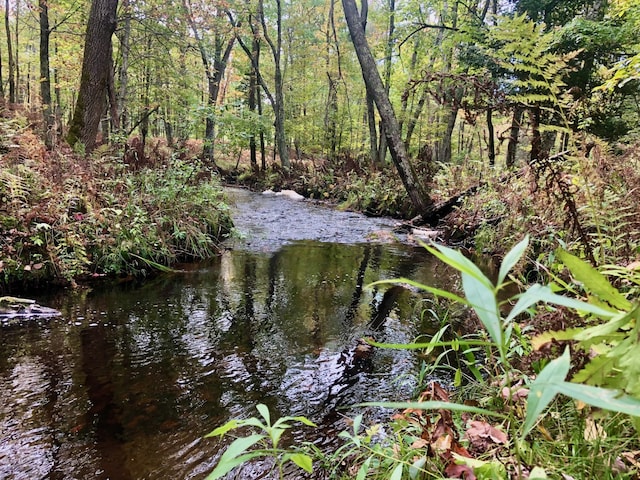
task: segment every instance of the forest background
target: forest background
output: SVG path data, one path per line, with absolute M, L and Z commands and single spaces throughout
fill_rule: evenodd
M 0 190 L 1 290 L 8 293 L 54 281 L 67 285 L 103 276 L 143 275 L 175 263 L 214 255 L 232 226 L 221 185 L 232 180 L 257 188 L 292 188 L 311 198 L 339 202 L 341 207 L 410 219 L 406 227 L 439 226 L 444 239 L 505 258 L 495 284 L 463 257 L 443 247 L 431 251 L 461 271 L 466 300 L 451 294 L 444 297 L 465 303 L 485 328 L 464 345 L 470 387 L 491 390 L 470 395 L 488 417 L 497 415 L 510 439 L 506 454 L 504 436 L 487 423 L 475 424 L 465 432 L 472 459 L 460 468 L 458 440 L 443 449 L 441 439 L 456 438 L 469 418 L 452 417 L 442 406 L 448 395 L 432 388 L 429 399 L 439 402 L 438 417 L 422 417 L 422 410 L 406 411 L 396 425 L 406 438 L 426 441 L 436 469 L 476 474 L 481 470 L 524 478 L 554 457 L 553 472 L 591 472 L 591 476 L 636 478 L 638 465 L 637 424 L 622 415 L 604 415 L 564 401 L 542 415 L 558 392 L 586 403 L 638 418 L 638 290 L 640 283 L 640 152 L 638 145 L 640 70 L 640 1 L 632 0 L 401 1 L 305 0 L 153 1 L 112 0 L 37 2 L 5 0 L 0 42 Z M 416 444 L 399 442 L 385 450 L 345 451 L 358 472 L 367 473 L 375 460 L 381 479 L 426 465 L 415 466 Z M 539 301 L 559 304 L 522 324 L 515 322 Z M 517 278 L 523 296 L 502 299 L 508 280 Z M 528 400 L 525 414 L 520 396 L 523 385 L 545 400 Z M 373 438 L 355 430 L 347 445 L 361 446 Z M 569 372 L 569 350 L 559 354 L 570 341 L 575 384 L 563 381 Z M 461 340 L 439 341 L 430 347 L 459 348 Z M 581 304 L 555 294 L 559 289 L 587 300 Z M 476 354 L 494 360 L 477 369 Z M 476 443 L 468 435 L 473 429 L 486 431 Z M 530 282 L 552 283 L 554 293 Z M 437 315 L 447 324 L 448 304 Z
M 3 246 L 5 255 L 21 250 L 20 261 L 2 260 L 6 279 L 57 276 L 68 280 L 87 273 L 134 273 L 190 257 L 198 258 L 213 252 L 212 238 L 224 234 L 230 221 L 215 218 L 201 228 L 203 237 L 167 218 L 157 220 L 173 239 L 145 247 L 135 238 L 91 238 L 69 226 L 76 220 L 96 221 L 104 231 L 111 220 L 104 217 L 125 215 L 130 223 L 144 214 L 126 211 L 129 200 L 97 199 L 103 188 L 89 186 L 98 179 L 128 178 L 129 186 L 109 187 L 108 191 L 135 191 L 130 182 L 146 167 L 166 166 L 180 159 L 184 184 L 211 177 L 244 182 L 255 187 L 294 188 L 308 197 L 340 201 L 345 208 L 409 218 L 419 214 L 433 225 L 455 206 L 462 207 L 448 217 L 449 237 L 474 239 L 477 249 L 500 253 L 529 231 L 540 243 L 558 238 L 572 244 L 593 263 L 605 260 L 609 252 L 633 257 L 637 223 L 630 209 L 637 205 L 637 156 L 633 147 L 638 127 L 638 29 L 640 6 L 636 1 L 499 1 L 369 2 L 305 1 L 139 2 L 108 0 L 33 3 L 5 0 L 0 75 L 5 115 L 2 180 L 5 209 L 3 227 L 14 232 Z M 78 169 L 59 202 L 47 200 L 46 182 Z M 15 136 L 28 130 L 45 145 L 22 146 Z M 42 179 L 17 171 L 30 166 L 25 157 L 40 165 Z M 366 50 L 372 63 L 365 69 L 361 61 Z M 53 225 L 68 231 L 56 240 Z M 10 209 L 24 209 L 17 222 Z M 604 229 L 615 241 L 601 242 Z M 362 30 L 364 43 L 351 43 Z M 149 233 L 145 219 L 139 230 Z M 180 169 L 165 168 L 173 176 Z

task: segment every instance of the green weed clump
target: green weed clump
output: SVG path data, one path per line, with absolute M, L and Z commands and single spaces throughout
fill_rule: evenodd
M 45 283 L 74 283 L 80 279 L 98 276 L 146 275 L 151 272 L 166 269 L 178 261 L 204 259 L 217 253 L 219 244 L 232 227 L 219 180 L 196 160 L 184 161 L 173 157 L 159 165 L 137 169 L 123 162 L 122 158 L 107 148 L 100 148 L 88 159 L 59 151 L 44 153 L 37 139 L 23 137 L 16 152 L 3 157 L 0 172 L 0 290 L 9 291 L 19 283 L 26 286 Z

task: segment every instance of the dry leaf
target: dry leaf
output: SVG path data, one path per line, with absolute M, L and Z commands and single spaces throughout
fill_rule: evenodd
M 480 451 L 485 451 L 492 447 L 495 444 L 505 444 L 507 441 L 507 435 L 502 431 L 483 421 L 474 420 L 470 422 L 470 426 L 465 433 L 466 438 L 468 438 L 471 446 Z
M 417 449 L 426 447 L 429 443 L 427 440 L 420 438 L 418 439 L 417 439 L 412 443 L 411 448 Z
M 445 434 L 435 439 L 431 444 L 432 449 L 437 453 L 441 454 L 450 450 L 451 450 L 453 438 L 449 434 Z
M 588 441 L 602 440 L 606 439 L 607 435 L 605 431 L 601 425 L 597 424 L 593 418 L 587 416 L 585 423 L 585 429 L 583 435 L 585 440 Z

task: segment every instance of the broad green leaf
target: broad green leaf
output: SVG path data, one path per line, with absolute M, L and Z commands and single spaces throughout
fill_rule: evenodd
M 409 468 L 409 475 L 412 480 L 416 479 L 424 467 L 426 463 L 427 457 L 423 456 L 415 460 Z
M 544 289 L 540 291 L 541 297 L 541 301 L 552 304 L 563 306 L 584 313 L 590 313 L 598 316 L 602 318 L 611 318 L 619 314 L 619 312 L 607 309 L 585 302 L 554 293 L 549 289 L 542 287 Z
M 562 341 L 570 340 L 574 340 L 577 334 L 583 332 L 584 328 L 576 328 L 572 329 L 569 329 L 557 331 L 546 331 L 541 334 L 534 337 L 530 340 L 531 345 L 534 350 L 537 350 L 547 343 L 553 340 Z
M 224 462 L 225 463 L 219 462 L 218 464 L 210 474 L 206 478 L 206 480 L 216 480 L 226 475 L 230 471 L 234 468 L 248 461 L 259 457 L 264 455 L 260 452 L 251 452 L 246 454 L 235 457 Z
M 221 457 L 215 468 L 207 478 L 207 480 L 213 480 L 221 477 L 237 466 L 248 460 L 263 455 L 258 452 L 251 452 L 244 454 L 247 450 L 257 443 L 266 438 L 264 435 L 254 434 L 247 437 L 242 437 L 237 439 L 232 442 Z
M 294 417 L 288 417 L 292 420 L 294 420 L 304 424 L 305 425 L 313 427 L 314 427 L 318 426 L 313 422 L 307 418 L 303 416 L 298 416 Z
M 518 262 L 528 247 L 529 241 L 528 235 L 510 250 L 505 256 L 502 262 L 500 267 L 497 281 L 497 285 L 501 285 L 504 281 L 509 273 Z
M 363 418 L 362 414 L 358 414 L 353 420 L 353 425 L 354 434 L 357 435 L 360 429 L 360 428 Z
M 493 284 L 475 264 L 458 251 L 441 245 L 436 245 L 435 248 L 424 244 L 423 245 L 426 249 L 440 260 L 456 269 L 461 273 L 469 275 L 485 285 L 487 288 L 492 289 L 494 288 Z
M 476 278 L 466 274 L 462 274 L 463 286 L 466 297 L 472 306 L 482 323 L 497 346 L 504 357 L 504 351 L 502 323 L 495 296 L 494 290 Z
M 609 357 L 606 355 L 598 355 L 592 359 L 579 371 L 573 376 L 572 381 L 578 383 L 582 383 L 593 384 L 601 386 L 607 384 L 607 377 L 613 370 L 618 359 L 614 357 Z
M 273 446 L 273 448 L 277 448 L 279 442 L 283 433 L 285 432 L 285 428 L 279 428 L 273 427 L 269 429 L 269 435 L 271 439 Z
M 368 457 L 362 464 L 358 471 L 356 478 L 356 480 L 365 480 L 367 477 L 371 461 L 371 457 Z
M 589 264 L 564 250 L 560 249 L 557 254 L 560 259 L 569 269 L 574 278 L 583 284 L 588 292 L 597 296 L 601 299 L 607 302 L 612 306 L 621 310 L 627 310 L 631 308 L 631 303 L 615 288 L 614 288 L 604 276 Z
M 640 311 L 640 305 L 629 312 L 622 312 L 608 322 L 592 327 L 586 328 L 575 336 L 575 339 L 581 341 L 587 341 L 599 337 L 605 337 L 610 336 L 629 324 L 635 319 L 637 321 Z
M 234 429 L 238 428 L 239 424 L 237 420 L 234 419 L 219 427 L 218 427 L 204 437 L 223 436 L 228 432 Z
M 313 465 L 312 458 L 306 454 L 298 453 L 294 453 L 286 456 L 285 455 L 285 459 L 288 459 L 295 463 L 296 465 L 304 470 L 310 474 L 313 470 Z
M 593 406 L 607 410 L 626 414 L 631 416 L 640 417 L 640 399 L 624 394 L 619 390 L 615 390 L 568 382 L 561 382 L 556 386 L 556 390 L 560 393 Z
M 264 419 L 266 422 L 267 426 L 271 426 L 270 414 L 267 406 L 263 404 L 257 404 L 256 407 L 260 414 Z
M 553 360 L 546 365 L 531 385 L 529 394 L 527 398 L 527 404 L 525 420 L 522 432 L 522 439 L 526 436 L 534 425 L 544 410 L 557 394 L 557 385 L 565 379 L 570 369 L 570 355 L 568 347 L 564 352 L 562 356 Z
M 359 406 L 369 406 L 386 408 L 399 410 L 397 409 L 435 410 L 442 409 L 447 410 L 469 412 L 505 419 L 509 417 L 504 414 L 476 407 L 456 403 L 437 401 L 427 401 L 423 402 L 367 402 L 356 405 Z
M 506 324 L 507 323 L 514 319 L 521 313 L 543 300 L 544 295 L 551 292 L 549 289 L 538 284 L 533 284 L 524 292 L 517 296 L 518 300 L 505 320 Z
M 388 284 L 397 285 L 405 284 L 440 297 L 449 299 L 463 305 L 468 305 L 468 302 L 463 298 L 448 291 L 422 284 L 418 282 L 405 278 L 381 280 L 368 284 L 367 287 L 372 287 L 372 286 Z
M 402 480 L 403 467 L 403 463 L 398 463 L 400 464 L 397 464 L 388 480 Z

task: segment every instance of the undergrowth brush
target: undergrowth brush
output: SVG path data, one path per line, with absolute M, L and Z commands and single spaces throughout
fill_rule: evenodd
M 0 242 L 0 289 L 6 291 L 18 285 L 29 286 L 50 282 L 69 284 L 85 278 L 108 275 L 143 275 L 169 267 L 178 261 L 207 258 L 216 253 L 220 242 L 230 231 L 232 226 L 219 181 L 196 159 L 185 161 L 173 156 L 160 165 L 133 169 L 116 150 L 101 146 L 88 157 L 81 157 L 61 149 L 46 152 L 40 141 L 29 131 L 13 136 L 14 147 L 0 161 Z

